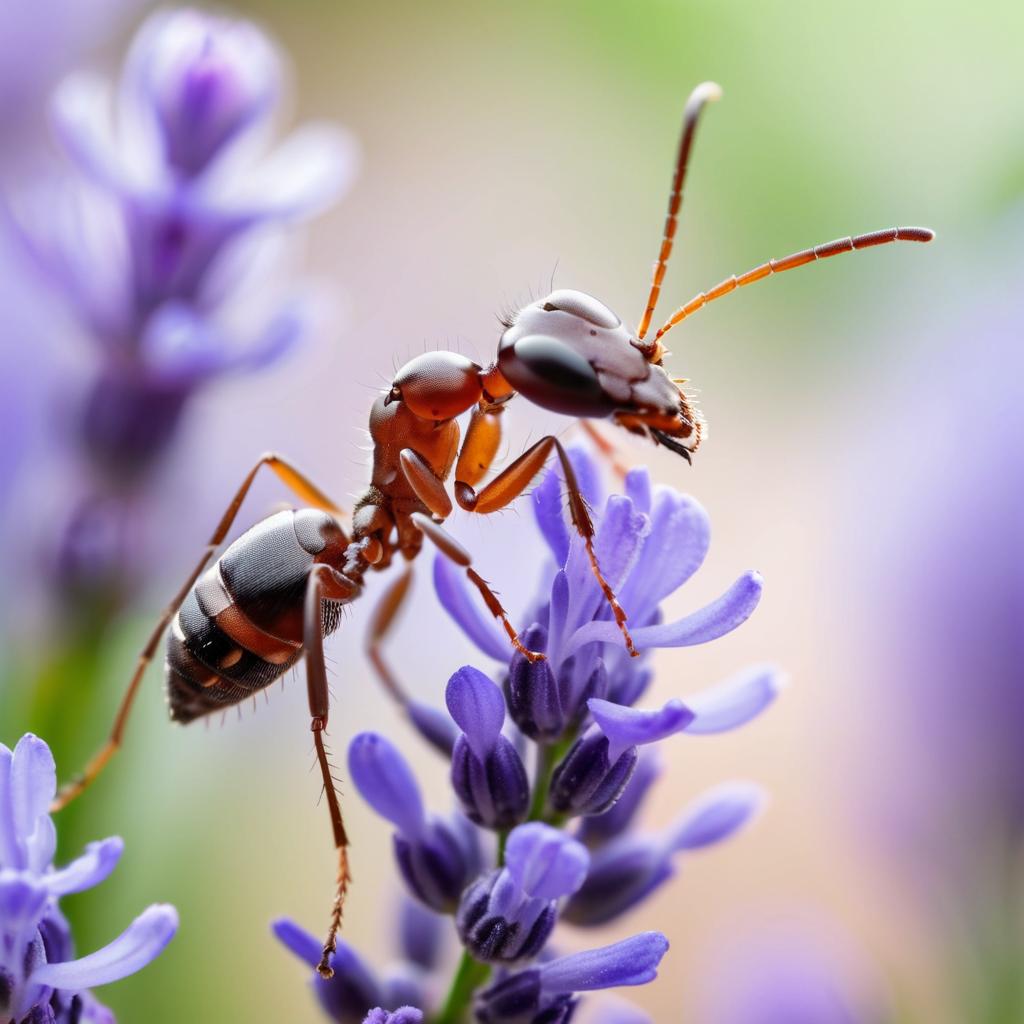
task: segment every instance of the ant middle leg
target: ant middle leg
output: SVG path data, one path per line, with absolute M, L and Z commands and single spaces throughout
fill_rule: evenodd
M 504 508 L 522 494 L 547 463 L 552 453 L 556 453 L 561 465 L 568 494 L 571 522 L 584 543 L 592 571 L 623 635 L 627 649 L 632 657 L 639 656 L 627 626 L 627 616 L 601 570 L 594 546 L 595 528 L 570 460 L 561 442 L 551 435 L 541 439 L 521 455 L 496 477 L 478 491 L 467 481 L 456 477 L 455 496 L 460 507 L 471 512 L 488 514 Z M 466 443 L 470 443 L 469 431 Z
M 341 511 L 306 475 L 276 453 L 265 453 L 247 474 L 231 500 L 192 571 L 170 603 L 165 608 L 138 657 L 135 669 L 120 702 L 111 731 L 105 743 L 89 761 L 81 773 L 61 788 L 51 806 L 51 812 L 56 813 L 80 795 L 98 776 L 122 744 L 126 726 L 145 672 L 157 652 L 162 635 L 230 530 L 260 468 L 266 465 L 300 499 L 334 515 L 340 515 Z

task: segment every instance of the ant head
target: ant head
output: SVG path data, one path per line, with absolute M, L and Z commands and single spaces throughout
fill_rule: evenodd
M 702 423 L 689 402 L 660 364 L 661 345 L 641 342 L 616 314 L 594 297 L 580 291 L 560 289 L 520 310 L 507 324 L 498 348 L 498 367 L 505 378 L 517 391 L 534 404 L 572 417 L 611 418 L 631 432 L 644 434 L 687 458 L 701 441 Z

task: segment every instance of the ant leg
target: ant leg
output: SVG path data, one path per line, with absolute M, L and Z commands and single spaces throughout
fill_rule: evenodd
M 340 514 L 338 507 L 303 474 L 283 458 L 274 453 L 265 453 L 245 477 L 210 538 L 197 564 L 178 592 L 166 607 L 139 655 L 134 672 L 123 695 L 109 736 L 105 744 L 89 761 L 81 774 L 61 788 L 51 806 L 51 812 L 56 813 L 76 798 L 93 782 L 122 744 L 125 728 L 145 671 L 157 651 L 163 633 L 231 528 L 243 502 L 260 468 L 266 465 L 301 499 L 333 514 Z
M 420 513 L 413 513 L 410 518 L 418 529 L 427 536 L 443 555 L 465 570 L 468 579 L 477 589 L 491 614 L 500 620 L 513 646 L 529 660 L 533 663 L 545 659 L 543 654 L 529 650 L 521 641 L 498 597 L 487 583 L 472 567 L 472 559 L 470 555 L 454 537 L 431 519 Z
M 568 493 L 570 516 L 573 526 L 583 540 L 592 570 L 613 613 L 631 656 L 639 656 L 627 627 L 627 617 L 610 585 L 602 574 L 594 547 L 595 529 L 570 461 L 562 444 L 554 437 L 549 435 L 537 442 L 478 492 L 464 480 L 456 479 L 455 494 L 458 505 L 467 511 L 488 514 L 504 508 L 522 494 L 545 465 L 552 452 L 556 452 L 562 468 Z
M 345 601 L 357 593 L 358 587 L 331 567 L 322 563 L 314 566 L 308 580 L 305 598 L 304 642 L 311 727 L 318 762 L 320 766 L 338 860 L 338 871 L 329 929 L 317 970 L 323 978 L 334 976 L 328 960 L 336 948 L 336 937 L 341 925 L 344 903 L 351 880 L 347 855 L 348 838 L 324 740 L 324 733 L 328 723 L 330 699 L 323 644 L 323 604 L 324 600 Z
M 396 579 L 391 581 L 374 610 L 367 628 L 367 655 L 380 681 L 390 696 L 404 709 L 408 703 L 408 695 L 393 673 L 383 656 L 382 646 L 409 591 L 413 573 L 413 567 L 411 562 Z
M 603 457 L 607 460 L 612 469 L 623 482 L 628 474 L 628 469 L 619 459 L 619 448 L 603 434 L 590 420 L 583 418 L 578 421 L 578 425 L 590 439 Z

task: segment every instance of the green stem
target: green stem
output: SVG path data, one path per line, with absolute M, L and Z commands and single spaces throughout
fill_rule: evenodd
M 473 959 L 468 952 L 464 952 L 446 999 L 434 1024 L 459 1024 L 464 1020 L 466 1012 L 470 1005 L 474 993 L 489 977 L 492 968 Z
M 504 866 L 505 860 L 505 854 L 509 833 L 509 829 L 498 831 L 497 857 L 496 858 L 498 867 Z
M 540 745 L 537 749 L 537 761 L 532 799 L 529 811 L 528 820 L 533 821 L 543 820 L 550 783 L 556 761 L 556 747 L 552 745 Z

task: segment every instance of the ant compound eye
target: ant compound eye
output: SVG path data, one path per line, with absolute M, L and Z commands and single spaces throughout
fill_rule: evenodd
M 530 335 L 511 342 L 504 342 L 499 351 L 499 367 L 506 379 L 521 393 L 535 404 L 567 415 L 604 417 L 612 410 L 593 367 L 580 353 L 556 338 L 540 335 Z
M 568 289 L 561 289 L 551 293 L 543 302 L 541 308 L 547 311 L 561 311 L 578 317 L 598 327 L 609 329 L 619 326 L 620 321 L 615 314 L 595 298 L 585 293 Z
M 400 369 L 393 381 L 393 392 L 397 391 L 405 405 L 417 416 L 437 421 L 451 419 L 472 407 L 481 398 L 480 366 L 467 358 L 452 352 L 427 352 L 413 359 Z

